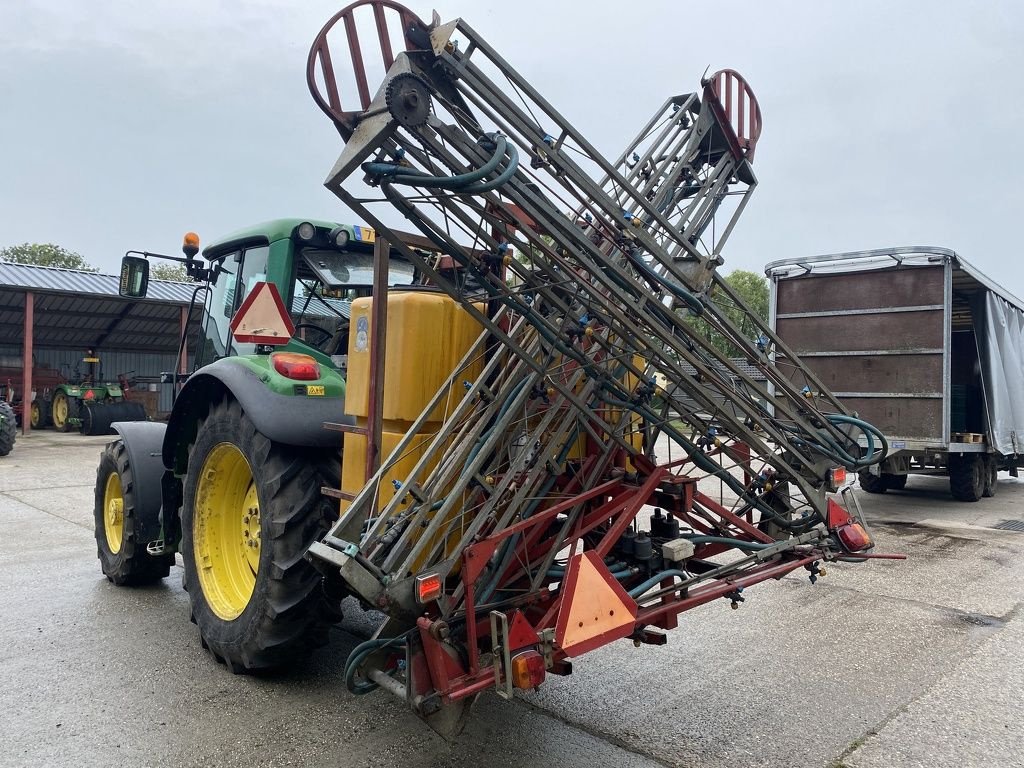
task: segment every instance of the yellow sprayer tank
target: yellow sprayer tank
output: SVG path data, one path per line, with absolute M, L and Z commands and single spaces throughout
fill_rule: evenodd
M 480 334 L 482 327 L 466 310 L 447 295 L 430 289 L 391 289 L 388 294 L 381 455 L 384 461 L 445 382 Z M 370 336 L 372 320 L 372 297 L 354 300 L 351 307 L 345 413 L 356 418 L 357 426 L 367 427 L 370 378 Z M 342 490 L 350 494 L 358 493 L 365 484 L 366 436 L 349 432 L 344 438 Z M 429 441 L 423 441 L 390 467 L 380 484 L 379 509 L 391 500 L 395 492 L 392 480 L 403 480 L 421 457 Z M 456 407 L 465 393 L 463 380 L 474 381 L 482 369 L 482 359 L 476 359 L 461 373 L 448 395 L 428 417 L 438 426 Z M 435 431 L 427 424 L 421 434 L 425 437 Z

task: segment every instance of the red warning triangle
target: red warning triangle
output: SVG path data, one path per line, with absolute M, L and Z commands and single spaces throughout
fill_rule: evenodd
M 252 343 L 268 345 L 282 345 L 287 343 L 294 333 L 294 327 L 275 284 L 266 282 L 258 282 L 253 287 L 231 320 L 230 328 L 236 341 L 240 343 Z
M 587 551 L 570 558 L 564 582 L 561 586 L 561 602 L 556 623 L 555 640 L 568 657 L 575 657 L 613 641 L 628 636 L 634 631 L 638 605 L 611 574 L 595 551 Z

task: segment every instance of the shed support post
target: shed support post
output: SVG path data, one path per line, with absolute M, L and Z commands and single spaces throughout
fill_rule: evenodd
M 34 293 L 26 290 L 25 297 L 25 306 L 23 332 L 22 391 L 22 432 L 24 436 L 31 432 L 31 407 L 32 397 L 33 357 Z

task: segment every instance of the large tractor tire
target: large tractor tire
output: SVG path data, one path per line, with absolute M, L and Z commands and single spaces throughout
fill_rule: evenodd
M 235 673 L 271 669 L 299 659 L 310 649 L 326 643 L 328 626 L 340 618 L 336 600 L 328 599 L 321 574 L 303 557 L 309 547 L 337 518 L 337 507 L 321 495 L 320 488 L 327 481 L 317 469 L 325 457 L 312 451 L 276 444 L 258 431 L 236 400 L 229 397 L 215 404 L 199 426 L 190 454 L 183 492 L 181 551 L 184 563 L 184 585 L 189 594 L 193 621 L 197 624 L 203 646 Z
M 991 497 L 995 496 L 997 488 L 999 465 L 997 457 L 992 454 L 986 454 L 984 461 L 985 479 L 983 493 L 983 497 Z
M 55 429 L 60 432 L 69 432 L 76 428 L 70 424 L 70 420 L 78 416 L 78 401 L 68 396 L 66 392 L 59 390 L 54 395 L 51 404 L 51 417 L 52 423 Z
M 15 443 L 17 429 L 14 411 L 10 404 L 5 401 L 0 401 L 0 456 L 6 456 L 12 451 Z
M 107 445 L 101 454 L 96 480 L 94 515 L 97 549 L 102 571 L 111 582 L 119 586 L 137 586 L 156 582 L 168 576 L 170 568 L 174 563 L 174 554 L 151 556 L 147 551 L 147 542 L 139 540 L 137 532 L 140 526 L 139 514 L 158 514 L 158 510 L 144 511 L 137 502 L 134 473 L 130 463 L 127 449 L 121 439 Z
M 866 492 L 874 494 L 884 494 L 888 489 L 888 485 L 884 476 L 875 475 L 865 469 L 859 471 L 858 478 L 860 487 Z
M 956 500 L 968 502 L 977 502 L 984 494 L 986 479 L 986 463 L 980 454 L 968 454 L 960 456 L 951 456 L 949 460 L 949 473 L 951 494 Z

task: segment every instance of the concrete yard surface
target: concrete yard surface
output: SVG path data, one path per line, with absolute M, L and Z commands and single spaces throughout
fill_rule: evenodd
M 107 439 L 43 432 L 19 439 L 14 452 L 0 460 L 0 724 L 0 766 L 302 766 L 622 766 L 879 768 L 883 766 L 1024 766 L 1024 729 L 1020 722 L 1024 690 L 1024 533 L 993 529 L 1004 520 L 1024 518 L 1024 484 L 1001 474 L 997 497 L 970 504 L 953 502 L 941 478 L 911 478 L 906 491 L 859 496 L 881 551 L 906 552 L 909 560 L 827 565 L 827 576 L 812 586 L 803 573 L 749 589 L 739 611 L 723 600 L 684 614 L 665 647 L 637 647 L 621 641 L 575 660 L 570 678 L 550 677 L 539 690 L 506 703 L 490 693 L 479 698 L 466 731 L 452 745 L 441 740 L 397 700 L 380 691 L 358 698 L 347 691 L 343 678 L 344 658 L 373 627 L 373 619 L 353 608 L 328 645 L 285 673 L 265 677 L 233 676 L 201 649 L 177 567 L 160 586 L 133 589 L 112 587 L 100 573 L 93 532 L 93 487 L 97 458 Z

